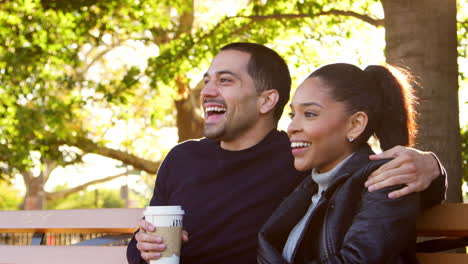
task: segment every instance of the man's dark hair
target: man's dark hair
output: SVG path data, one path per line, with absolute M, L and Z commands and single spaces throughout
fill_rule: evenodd
M 279 94 L 279 99 L 274 109 L 274 117 L 277 122 L 280 118 L 284 108 L 289 99 L 291 84 L 291 79 L 287 64 L 281 56 L 273 50 L 261 44 L 242 42 L 235 42 L 237 43 L 232 43 L 225 46 L 220 49 L 221 51 L 230 50 L 235 50 L 247 53 L 251 55 L 250 59 L 247 66 L 247 71 L 253 80 L 258 93 L 268 90 L 277 90 Z

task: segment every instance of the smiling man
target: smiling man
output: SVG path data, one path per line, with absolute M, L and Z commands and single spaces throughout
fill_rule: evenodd
M 256 263 L 257 233 L 262 225 L 278 205 L 309 172 L 301 173 L 294 169 L 290 143 L 286 133 L 277 130 L 277 123 L 289 98 L 291 80 L 286 63 L 276 52 L 262 45 L 251 43 L 232 43 L 221 49 L 204 76 L 205 85 L 201 93 L 201 101 L 205 114 L 205 138 L 181 143 L 170 151 L 159 169 L 153 196 L 149 205 L 181 205 L 185 211 L 184 226 L 190 237 L 185 234 L 181 254 L 181 263 L 204 263 L 243 264 Z M 425 189 L 433 179 L 437 179 L 422 196 L 435 197 L 444 191 L 445 175 L 440 176 L 439 165 L 430 153 L 401 147 L 382 156 L 398 154 L 387 168 L 373 178 L 374 187 L 380 188 L 401 183 L 416 187 L 396 194 Z M 146 232 L 154 231 L 154 227 L 142 219 L 139 223 L 139 230 L 128 246 L 127 257 L 129 263 L 145 263 L 152 259 L 158 259 L 165 246 L 162 239 Z M 429 205 L 437 201 L 427 198 L 425 203 Z
M 220 140 L 220 148 L 227 150 L 240 150 L 248 148 L 258 143 L 271 131 L 276 128 L 276 119 L 272 117 L 273 110 L 279 99 L 280 90 L 272 89 L 265 89 L 260 85 L 256 85 L 256 83 L 249 73 L 248 68 L 251 55 L 242 51 L 228 49 L 223 51 L 214 59 L 210 68 L 204 76 L 204 80 L 205 86 L 201 93 L 203 106 L 205 110 L 205 137 Z M 287 66 L 285 64 L 283 70 L 285 72 L 279 75 L 278 81 L 284 87 L 288 87 L 290 83 L 289 75 L 287 78 L 281 78 L 287 70 Z M 257 70 L 250 66 L 252 72 Z M 290 92 L 283 88 L 283 92 Z M 265 82 L 263 79 L 256 82 Z

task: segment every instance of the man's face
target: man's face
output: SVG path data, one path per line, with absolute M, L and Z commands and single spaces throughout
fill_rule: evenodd
M 254 85 L 254 81 L 247 72 L 247 65 L 250 58 L 250 54 L 244 52 L 233 50 L 226 50 L 220 52 L 214 59 L 211 65 L 204 76 L 204 81 L 205 85 L 201 92 L 201 99 L 205 115 L 205 137 L 225 141 L 233 141 L 250 131 L 259 117 L 259 109 L 257 105 L 258 95 Z

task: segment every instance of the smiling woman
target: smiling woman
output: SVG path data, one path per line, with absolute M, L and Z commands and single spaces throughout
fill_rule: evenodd
M 327 172 L 362 145 L 367 143 L 368 139 L 375 133 L 379 139 L 382 149 L 386 150 L 396 145 L 406 145 L 411 146 L 416 132 L 413 105 L 414 98 L 412 89 L 408 83 L 409 75 L 405 75 L 390 67 L 370 66 L 364 71 L 352 65 L 339 63 L 323 67 L 311 74 L 298 88 L 291 104 L 292 114 L 291 112 L 292 121 L 289 126 L 288 131 L 292 142 L 305 142 L 299 147 L 293 148 L 296 168 L 300 170 L 305 170 L 315 168 L 322 172 Z
M 301 171 L 312 170 L 311 177 L 307 177 L 276 210 L 259 232 L 259 263 L 317 263 L 321 262 L 334 263 L 417 263 L 414 250 L 415 244 L 415 223 L 420 207 L 419 194 L 415 193 L 396 199 L 388 199 L 388 194 L 401 186 L 395 186 L 369 192 L 364 184 L 369 175 L 389 160 L 369 161 L 369 155 L 373 154 L 367 142 L 371 135 L 376 134 L 383 150 L 399 145 L 411 145 L 415 132 L 412 89 L 407 81 L 408 77 L 389 66 L 369 66 L 364 71 L 353 65 L 342 63 L 325 65 L 313 73 L 298 87 L 291 104 L 291 122 L 288 128 L 295 168 Z M 442 200 L 444 194 L 443 190 L 433 195 Z
M 326 172 L 337 165 L 339 162 L 352 153 L 351 145 L 346 140 L 349 127 L 348 120 L 348 115 L 345 110 L 345 105 L 331 98 L 325 82 L 318 78 L 308 78 L 299 86 L 293 99 L 291 116 L 292 120 L 288 128 L 288 132 L 292 143 L 292 152 L 295 158 L 295 168 L 301 171 L 309 170 L 315 168 L 321 172 Z

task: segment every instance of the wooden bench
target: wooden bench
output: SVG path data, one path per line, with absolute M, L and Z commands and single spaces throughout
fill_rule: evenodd
M 0 233 L 18 233 L 25 232 L 34 234 L 31 240 L 31 245 L 0 245 L 0 264 L 47 263 L 57 264 L 62 263 L 75 264 L 101 263 L 126 264 L 126 246 L 104 246 L 120 241 L 129 239 L 136 229 L 137 222 L 142 216 L 142 209 L 77 209 L 75 210 L 11 211 L 0 211 Z M 108 234 L 90 240 L 80 241 L 70 246 L 52 246 L 44 245 L 44 233 L 78 233 L 82 234 L 91 233 L 103 233 Z
M 460 253 L 442 253 L 440 252 L 468 246 L 468 204 L 464 204 L 445 204 L 436 206 L 428 210 L 424 211 L 418 220 L 417 227 L 418 237 L 430 237 L 430 239 L 418 243 L 417 248 L 418 253 L 417 256 L 420 262 L 425 264 L 446 263 L 468 263 L 468 254 Z
M 0 264 L 13 263 L 20 264 L 25 263 L 30 264 L 32 259 L 35 263 L 66 263 L 70 264 L 87 263 L 105 263 L 122 264 L 126 263 L 126 246 L 102 246 L 124 239 L 128 239 L 136 229 L 136 223 L 142 216 L 142 209 L 79 209 L 75 210 L 16 211 L 0 211 L 0 233 L 17 232 L 35 233 L 30 244 L 18 246 L 12 245 L 0 245 Z M 446 204 L 434 207 L 424 212 L 417 224 L 418 236 L 432 237 L 433 239 L 418 243 L 418 258 L 423 264 L 442 263 L 468 263 L 468 254 L 458 253 L 439 253 L 446 250 L 468 246 L 468 204 Z M 51 246 L 43 245 L 44 233 L 59 233 L 113 233 L 112 237 L 108 235 L 93 239 L 79 242 L 71 246 Z

